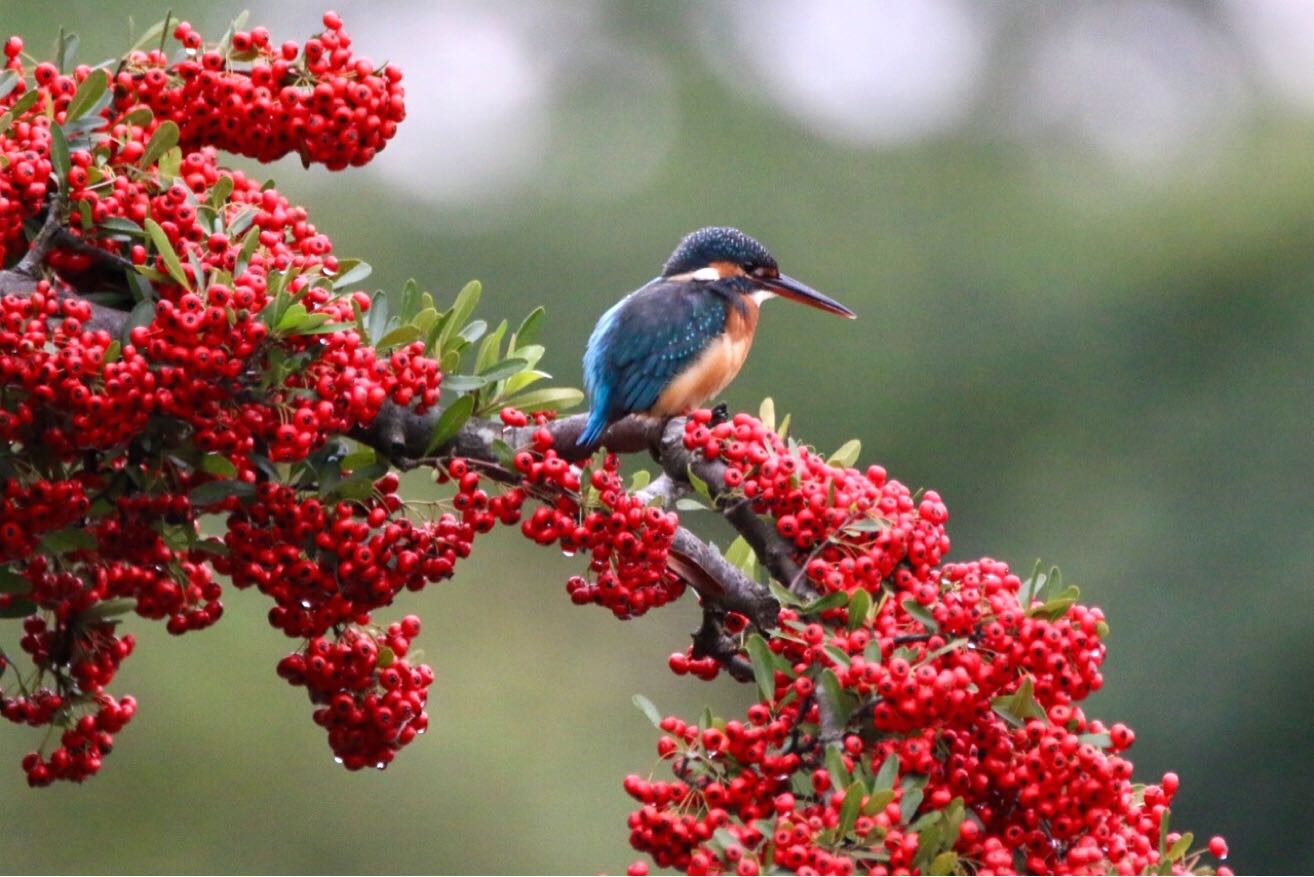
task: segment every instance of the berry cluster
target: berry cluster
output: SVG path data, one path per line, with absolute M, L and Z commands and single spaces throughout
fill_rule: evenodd
M 631 843 L 661 866 L 699 873 L 755 874 L 777 868 L 800 873 L 945 873 L 961 866 L 989 873 L 1142 873 L 1166 866 L 1185 871 L 1203 854 L 1166 831 L 1164 822 L 1179 782 L 1170 774 L 1155 786 L 1132 786 L 1132 764 L 1120 755 L 1135 739 L 1129 728 L 1088 719 L 1078 702 L 1100 687 L 1106 625 L 1101 612 L 1078 604 L 1075 591 L 1033 587 L 996 560 L 938 565 L 949 544 L 943 526 L 949 515 L 939 497 L 928 491 L 918 500 L 876 466 L 864 473 L 828 464 L 805 448 L 790 448 L 756 419 L 742 415 L 714 427 L 701 411 L 690 418 L 685 445 L 728 465 L 726 483 L 742 491 L 757 511 L 772 515 L 823 598 L 782 608 L 778 629 L 746 653 L 754 660 L 761 697 L 742 720 L 691 723 L 668 715 L 657 750 L 677 774 L 673 782 L 627 777 L 625 790 L 644 806 L 630 816 Z M 680 654 L 671 659 L 676 672 L 692 669 Z
M 773 517 L 780 535 L 791 542 L 807 563 L 808 578 L 825 591 L 875 590 L 889 576 L 900 589 L 916 594 L 919 586 L 950 548 L 944 525 L 949 516 L 938 495 L 929 490 L 916 503 L 909 488 L 888 478 L 882 466 L 870 466 L 865 472 L 828 465 L 825 459 L 805 448 L 790 449 L 784 440 L 748 414 L 737 414 L 732 420 L 712 425 L 710 411 L 696 411 L 686 423 L 685 446 L 708 459 L 726 462 L 725 484 L 753 502 L 754 511 Z M 932 603 L 934 593 L 922 587 L 919 599 Z
M 411 666 L 405 659 L 413 638 L 420 632 L 420 620 L 411 615 L 392 625 L 381 636 L 352 626 L 333 640 L 313 636 L 304 649 L 282 659 L 277 672 L 291 684 L 306 687 L 313 703 L 317 704 L 313 721 L 327 729 L 330 747 L 339 761 L 350 771 L 370 766 L 383 768 L 394 759 L 396 752 L 426 730 L 429 720 L 424 710 L 428 690 L 435 676 L 426 664 Z
M 351 52 L 351 39 L 338 15 L 330 12 L 323 17 L 324 32 L 300 45 L 291 40 L 275 46 L 266 28 L 234 31 L 226 45 L 207 46 L 201 34 L 184 21 L 172 33 L 187 51 L 188 59 L 174 64 L 162 51 L 132 52 L 116 79 L 121 109 L 137 103 L 150 107 L 158 118 L 173 119 L 179 126 L 183 148 L 204 143 L 267 163 L 295 152 L 307 163 L 322 163 L 335 170 L 368 163 L 394 134 L 405 113 L 401 71 L 392 65 L 381 67 Z
M 356 316 L 371 309 L 370 297 L 334 288 L 344 268 L 305 211 L 268 186 L 219 165 L 218 148 L 266 160 L 292 152 L 334 168 L 366 162 L 391 137 L 404 113 L 399 72 L 355 57 L 337 15 L 328 14 L 324 33 L 299 47 L 271 45 L 266 31 L 239 32 L 211 48 L 185 23 L 173 33 L 185 50 L 179 61 L 157 51 L 130 53 L 110 76 L 82 65 L 65 74 L 49 62 L 27 67 L 18 37 L 5 42 L 7 89 L 0 103 L 9 123 L 0 137 L 0 256 L 24 251 L 23 223 L 56 209 L 72 217 L 44 257 L 45 276 L 27 292 L 0 297 L 0 437 L 13 461 L 0 503 L 0 562 L 7 563 L 0 601 L 6 616 L 27 615 L 22 643 L 33 673 L 5 703 L 5 717 L 30 724 L 55 724 L 82 735 L 48 758 L 29 758 L 39 780 L 84 778 L 99 765 L 109 739 L 91 734 L 78 714 L 98 716 L 96 734 L 108 735 L 124 722 L 103 693 L 133 641 L 113 633 L 116 614 L 164 620 L 174 634 L 209 626 L 223 614 L 216 566 L 242 586 L 256 584 L 276 598 L 271 620 L 294 637 L 326 636 L 358 623 L 402 589 L 449 575 L 457 553 L 468 553 L 469 529 L 450 515 L 429 524 L 387 521 L 400 502 L 377 476 L 376 495 L 354 503 L 316 496 L 313 479 L 282 485 L 276 463 L 299 463 L 338 483 L 354 476 L 325 443 L 371 422 L 386 400 L 421 412 L 438 402 L 440 370 L 418 342 L 379 353 L 364 341 Z M 125 332 L 106 331 L 80 292 L 117 289 L 140 300 Z M 223 542 L 199 535 L 200 515 L 228 511 L 231 531 Z M 56 125 L 66 144 L 67 165 L 55 162 Z M 315 520 L 341 542 L 305 530 L 305 520 Z
M 560 499 L 553 505 L 540 506 L 522 525 L 523 534 L 540 545 L 559 544 L 566 553 L 588 552 L 593 582 L 578 576 L 570 578 L 566 588 L 574 603 L 603 605 L 619 618 L 632 618 L 680 597 L 685 583 L 667 567 L 667 556 L 679 523 L 676 514 L 645 505 L 642 499 L 625 491 L 616 455 L 608 455 L 600 467 L 592 470 L 589 479 L 590 496 L 596 496 L 596 508 L 581 515 L 578 506 L 569 499 Z M 526 451 L 516 456 L 516 466 L 530 485 L 553 485 L 568 491 L 579 491 L 581 483 L 580 474 L 549 448 L 540 461 Z
M 393 514 L 401 507 L 397 475 L 389 473 L 373 483 L 374 496 L 368 500 L 327 504 L 316 497 L 303 498 L 289 485 L 261 484 L 254 501 L 235 508 L 229 516 L 225 540 L 229 556 L 217 558 L 214 566 L 240 588 L 255 587 L 274 600 L 269 623 L 291 637 L 321 637 L 335 627 L 352 623 L 367 623 L 370 611 L 389 605 L 402 590 L 419 590 L 429 582 L 451 577 L 457 558 L 468 556 L 475 530 L 449 513 L 421 525 Z
M 97 773 L 101 769 L 102 759 L 113 749 L 113 736 L 127 724 L 136 712 L 136 700 L 129 695 L 119 699 L 103 694 L 94 698 L 95 710 L 83 715 L 61 734 L 59 746 L 45 758 L 38 752 L 30 752 L 23 757 L 21 763 L 29 784 L 34 787 L 46 786 L 57 780 L 68 780 L 79 782 Z

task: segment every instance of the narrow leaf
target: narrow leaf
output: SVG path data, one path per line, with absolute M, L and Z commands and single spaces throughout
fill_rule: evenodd
M 26 93 L 16 101 L 12 107 L 0 116 L 0 134 L 6 133 L 14 121 L 22 116 L 33 107 L 42 96 L 42 92 L 34 89 Z
M 165 265 L 167 272 L 178 284 L 190 291 L 191 287 L 187 280 L 182 264 L 167 235 L 161 226 L 154 219 L 146 218 L 145 223 L 146 230 Z
M 870 592 L 860 586 L 853 594 L 849 601 L 847 629 L 852 632 L 865 624 L 872 605 Z
M 662 720 L 662 716 L 651 700 L 641 694 L 635 694 L 632 699 L 635 706 L 647 717 L 654 727 L 659 727 Z
M 61 188 L 66 187 L 63 181 L 67 180 L 71 166 L 69 148 L 65 133 L 60 125 L 52 125 L 50 129 L 51 142 L 50 147 L 50 158 L 55 172 L 60 182 Z
M 770 651 L 764 639 L 758 633 L 752 633 L 746 643 L 748 653 L 751 661 L 758 690 L 763 701 L 773 701 L 775 697 L 775 684 L 773 664 Z
M 473 396 L 467 395 L 458 398 L 442 412 L 436 423 L 423 456 L 430 456 L 457 435 L 461 428 L 473 413 L 475 401 Z
M 861 442 L 857 439 L 851 439 L 842 445 L 827 461 L 828 465 L 843 468 L 852 467 L 857 461 L 861 452 Z
M 86 115 L 108 90 L 108 74 L 104 69 L 98 68 L 92 71 L 78 87 L 67 109 L 65 124 L 72 122 Z
M 521 323 L 514 336 L 515 348 L 512 352 L 526 346 L 536 342 L 540 331 L 545 311 L 544 307 L 540 306 L 530 312 Z
M 372 267 L 369 263 L 358 260 L 351 261 L 343 260 L 339 266 L 339 274 L 334 277 L 332 283 L 332 289 L 339 290 L 360 283 L 372 274 Z
M 0 594 L 25 594 L 30 592 L 32 588 L 31 582 L 25 577 L 7 568 L 0 568 Z
M 171 120 L 166 120 L 160 124 L 150 138 L 138 164 L 140 168 L 147 169 L 157 163 L 159 159 L 164 153 L 178 144 L 180 132 L 176 123 Z

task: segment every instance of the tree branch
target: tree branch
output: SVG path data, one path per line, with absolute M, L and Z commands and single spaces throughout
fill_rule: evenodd
M 779 535 L 771 521 L 755 515 L 750 504 L 727 487 L 725 462 L 706 459 L 684 446 L 685 417 L 662 420 L 635 414 L 609 426 L 598 443 L 610 452 L 621 454 L 649 452 L 659 465 L 662 472 L 642 494 L 669 503 L 692 491 L 691 471 L 706 485 L 716 509 L 745 540 L 772 577 L 808 600 L 817 595 L 797 559 L 794 545 Z M 583 414 L 556 419 L 543 426 L 508 427 L 497 421 L 471 417 L 454 438 L 426 460 L 425 452 L 441 410 L 435 409 L 422 415 L 388 400 L 370 425 L 354 430 L 351 437 L 378 450 L 400 467 L 409 468 L 453 456 L 491 464 L 500 463 L 499 442 L 514 449 L 532 448 L 534 434 L 541 428 L 551 433 L 556 454 L 574 463 L 591 457 L 596 448 L 577 444 L 588 418 Z M 704 625 L 695 636 L 695 650 L 718 658 L 737 679 L 742 673 L 741 658 L 721 626 L 721 619 L 728 610 L 745 615 L 759 630 L 774 628 L 779 607 L 769 589 L 744 575 L 716 549 L 682 527 L 676 534 L 670 554 L 672 567 L 704 599 Z M 25 256 L 13 270 L 0 272 L 0 294 L 31 294 L 39 279 L 41 263 L 52 247 L 63 244 L 69 236 L 62 224 L 62 199 L 54 195 L 42 227 Z M 129 317 L 126 312 L 93 303 L 91 326 L 121 335 Z M 493 474 L 499 481 L 516 481 L 514 473 Z M 76 292 L 59 292 L 76 298 Z

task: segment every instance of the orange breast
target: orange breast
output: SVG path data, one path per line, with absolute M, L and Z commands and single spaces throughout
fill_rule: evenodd
M 688 413 L 722 392 L 739 373 L 751 347 L 758 316 L 758 306 L 750 300 L 745 300 L 745 309 L 742 313 L 738 307 L 730 307 L 727 319 L 726 331 L 711 342 L 690 367 L 676 377 L 665 389 L 648 413 L 657 416 L 670 416 Z

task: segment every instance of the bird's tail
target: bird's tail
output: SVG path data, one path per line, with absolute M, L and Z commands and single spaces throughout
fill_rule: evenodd
M 585 427 L 577 440 L 578 446 L 592 446 L 600 439 L 608 424 L 605 407 L 601 405 L 597 405 L 591 410 Z

